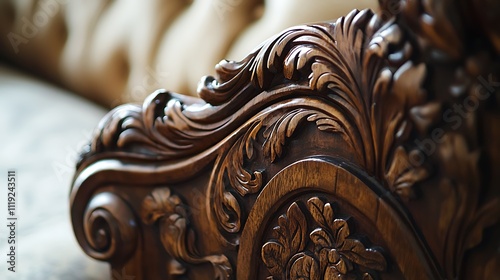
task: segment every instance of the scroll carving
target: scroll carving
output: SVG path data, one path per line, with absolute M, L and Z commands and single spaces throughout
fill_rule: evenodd
M 141 214 L 144 223 L 151 225 L 157 222 L 159 223 L 161 241 L 165 249 L 174 259 L 167 265 L 170 276 L 181 275 L 185 273 L 186 269 L 182 263 L 194 264 L 209 263 L 213 266 L 214 272 L 213 279 L 231 279 L 232 273 L 232 268 L 230 263 L 226 256 L 220 255 L 199 256 L 195 247 L 195 234 L 194 230 L 190 228 L 187 216 L 187 210 L 185 206 L 177 195 L 171 193 L 170 188 L 157 188 L 143 200 Z
M 490 97 L 482 99 L 476 89 L 483 83 L 481 75 L 499 72 L 497 30 L 491 24 L 478 32 L 469 24 L 476 22 L 488 3 L 477 1 L 405 1 L 396 14 L 386 19 L 368 10 L 352 12 L 334 22 L 293 27 L 266 41 L 242 61 L 222 61 L 216 67 L 216 77 L 203 77 L 198 90 L 200 99 L 160 90 L 148 97 L 142 106 L 124 105 L 110 112 L 101 122 L 92 142 L 82 156 L 72 192 L 72 217 L 79 242 L 95 258 L 116 260 L 103 254 L 105 245 L 99 244 L 110 234 L 98 236 L 101 217 L 113 216 L 87 206 L 99 188 L 126 185 L 154 186 L 188 182 L 198 175 L 206 176 L 203 208 L 210 228 L 218 241 L 217 250 L 237 251 L 248 214 L 272 176 L 288 163 L 289 140 L 313 125 L 321 131 L 321 144 L 332 143 L 332 152 L 325 148 L 320 155 L 301 154 L 295 157 L 318 156 L 346 162 L 358 173 L 381 184 L 376 192 L 395 212 L 409 217 L 408 227 L 415 230 L 416 239 L 429 255 L 429 262 L 436 266 L 430 269 L 444 278 L 456 279 L 466 265 L 467 254 L 482 243 L 484 230 L 500 223 L 500 200 L 495 184 L 497 167 L 487 166 L 498 162 L 496 151 L 488 138 L 490 134 L 498 138 L 494 131 L 499 105 L 498 85 L 487 87 Z M 306 204 L 295 203 L 278 220 L 277 237 L 262 247 L 262 259 L 274 278 L 292 277 L 321 278 L 373 277 L 388 266 L 385 258 L 379 249 L 368 248 L 351 234 L 348 221 L 334 215 L 333 206 L 316 198 Z M 220 280 L 230 278 L 234 271 L 226 255 L 201 256 L 193 246 L 194 230 L 189 224 L 187 209 L 169 188 L 159 188 L 145 199 L 141 208 L 143 221 L 150 225 L 158 223 L 164 248 L 175 260 L 168 264 L 171 275 L 180 275 L 192 264 L 211 264 Z M 462 123 L 457 127 L 446 121 L 445 110 L 465 101 L 477 102 L 478 106 L 460 115 Z M 436 128 L 441 134 L 428 154 L 417 142 L 433 137 Z M 137 237 L 135 228 L 122 234 L 128 241 Z M 125 255 L 131 255 L 140 244 L 131 243 Z M 437 215 L 434 221 L 424 220 L 431 210 Z M 316 133 L 305 137 L 314 144 L 318 140 Z M 383 7 L 400 1 L 380 0 Z M 478 26 L 494 19 L 480 19 Z M 348 160 L 336 148 L 345 150 Z M 270 173 L 260 166 L 272 166 Z M 423 209 L 427 202 L 433 210 Z M 474 11 L 463 11 L 468 6 Z M 370 207 L 361 204 L 354 207 Z
M 212 104 L 224 106 L 247 100 L 248 96 L 271 101 L 280 97 L 281 86 L 292 90 L 297 98 L 309 96 L 322 99 L 310 104 L 281 104 L 282 108 L 278 117 L 270 110 L 264 111 L 242 129 L 247 131 L 243 139 L 238 140 L 237 152 L 231 151 L 217 161 L 212 181 L 217 187 L 212 187 L 215 216 L 224 231 L 231 233 L 237 233 L 241 226 L 241 208 L 233 194 L 225 190 L 224 175 L 230 179 L 230 189 L 235 189 L 240 196 L 247 195 L 245 189 L 258 190 L 255 184 L 261 179 L 259 171 L 254 171 L 253 175 L 241 168 L 244 148 L 248 156 L 252 154 L 258 129 L 264 126 L 262 150 L 272 163 L 280 157 L 287 138 L 291 136 L 302 120 L 314 121 L 319 129 L 339 134 L 353 150 L 361 166 L 387 183 L 389 189 L 405 197 L 410 197 L 413 184 L 426 178 L 428 174 L 424 167 L 413 168 L 409 164 L 408 153 L 403 145 L 414 126 L 404 111 L 424 102 L 426 93 L 420 88 L 426 72 L 424 64 L 416 65 L 409 60 L 413 46 L 406 39 L 403 32 L 395 22 L 383 23 L 369 11 L 354 11 L 334 24 L 306 26 L 289 29 L 268 42 L 241 62 L 222 62 L 217 68 L 220 80 L 206 78 L 200 91 L 200 96 Z M 283 84 L 272 82 L 283 78 L 288 82 Z M 272 95 L 266 96 L 266 90 L 274 90 Z M 249 186 L 241 188 L 242 181 Z M 385 36 L 389 31 L 393 36 Z
M 426 67 L 410 60 L 414 47 L 394 20 L 383 22 L 369 10 L 353 12 L 333 24 L 302 26 L 289 29 L 268 41 L 241 62 L 223 61 L 216 67 L 219 80 L 209 77 L 204 78 L 199 89 L 201 100 L 161 91 L 146 100 L 142 109 L 129 105 L 116 109 L 101 124 L 100 133 L 92 144 L 89 154 L 117 149 L 131 151 L 133 156 L 138 149 L 142 157 L 146 156 L 168 160 L 180 158 L 197 153 L 223 140 L 227 132 L 237 127 L 246 116 L 250 116 L 290 92 L 294 91 L 294 96 L 320 98 L 328 101 L 332 118 L 318 120 L 319 129 L 333 129 L 341 133 L 356 153 L 360 165 L 387 183 L 389 188 L 404 195 L 413 183 L 425 179 L 427 172 L 418 170 L 408 175 L 408 167 L 401 169 L 390 166 L 401 166 L 400 162 L 408 162 L 408 153 L 402 145 L 412 130 L 412 122 L 404 112 L 424 102 L 426 95 L 421 87 L 426 73 Z M 276 141 L 269 141 L 267 149 L 272 162 L 279 156 L 281 149 Z M 277 123 L 291 121 L 291 116 L 283 119 Z M 236 226 L 229 226 L 228 231 L 235 231 Z M 254 102 L 248 103 L 253 98 Z
M 85 238 L 80 238 L 79 241 L 87 254 L 97 259 L 121 263 L 127 260 L 133 253 L 137 246 L 139 235 L 136 219 L 129 206 L 123 199 L 114 194 L 107 192 L 103 192 L 92 197 L 84 214 L 83 231 L 76 231 L 77 235 L 84 234 Z
M 215 214 L 215 218 L 225 231 L 232 233 L 239 233 L 242 222 L 242 208 L 231 190 L 242 197 L 248 194 L 258 193 L 263 185 L 262 172 L 258 170 L 248 171 L 244 166 L 245 161 L 251 161 L 254 157 L 255 153 L 260 152 L 272 162 L 278 159 L 281 155 L 287 138 L 291 137 L 296 130 L 303 121 L 314 122 L 320 131 L 338 133 L 347 138 L 344 131 L 336 121 L 335 116 L 328 111 L 329 107 L 325 104 L 318 103 L 316 110 L 310 109 L 296 108 L 295 104 L 284 104 L 279 114 L 273 111 L 265 112 L 252 122 L 245 134 L 236 140 L 232 147 L 228 149 L 227 154 L 223 154 L 217 158 L 210 184 L 213 194 L 210 198 L 210 202 L 213 201 L 213 210 Z M 258 142 L 257 135 L 261 131 L 263 136 L 263 142 Z M 236 246 L 237 242 L 224 239 L 223 241 Z
M 273 279 L 366 279 L 372 279 L 376 271 L 384 271 L 387 266 L 386 259 L 378 249 L 368 248 L 359 240 L 352 236 L 347 220 L 336 216 L 332 203 L 326 203 L 316 196 L 307 201 L 307 211 L 303 211 L 297 202 L 292 203 L 285 214 L 281 215 L 278 219 L 278 225 L 272 230 L 276 238 L 265 243 L 262 248 L 261 256 Z M 317 225 L 319 227 L 310 227 L 308 223 Z

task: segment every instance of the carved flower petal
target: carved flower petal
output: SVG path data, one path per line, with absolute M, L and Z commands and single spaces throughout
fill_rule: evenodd
M 320 228 L 317 228 L 310 233 L 310 238 L 313 242 L 313 243 L 321 248 L 334 246 L 332 241 L 331 238 L 327 232 Z
M 336 265 L 335 265 L 337 269 L 341 274 L 345 275 L 347 274 L 349 270 L 348 265 L 348 261 L 342 258 L 340 258 Z
M 302 279 L 319 280 L 320 278 L 319 266 L 316 260 L 312 256 L 304 255 L 295 260 L 290 269 L 290 279 Z
M 313 217 L 315 221 L 325 228 L 330 228 L 329 224 L 333 222 L 334 217 L 334 213 L 331 205 L 328 203 L 325 205 L 323 201 L 317 197 L 313 197 L 307 201 L 307 204 L 309 211 Z
M 426 96 L 426 92 L 422 88 L 422 84 L 426 75 L 426 68 L 424 64 L 420 64 L 414 67 L 413 62 L 409 61 L 404 64 L 394 73 L 394 77 L 393 92 L 401 99 L 401 103 L 409 107 L 421 104 Z
M 350 234 L 349 227 L 346 220 L 340 219 L 335 219 L 332 228 L 332 230 L 334 234 L 334 240 L 339 247 L 341 243 L 342 245 L 346 239 Z
M 261 251 L 261 257 L 264 263 L 270 271 L 272 275 L 281 275 L 284 270 L 283 264 L 287 262 L 285 251 L 284 247 L 280 244 L 276 242 L 271 241 L 264 244 Z
M 294 254 L 304 249 L 305 245 L 307 230 L 307 222 L 305 217 L 303 213 L 297 203 L 293 203 L 289 208 L 287 212 L 288 220 L 288 224 L 287 226 L 288 230 L 288 234 L 290 238 L 289 243 L 291 247 L 290 250 L 291 254 Z
M 391 191 L 396 192 L 403 198 L 410 198 L 413 193 L 411 189 L 415 183 L 423 180 L 429 176 L 429 172 L 425 168 L 420 166 L 416 167 L 410 163 L 408 154 L 405 149 L 401 146 L 396 148 L 396 149 L 388 171 L 387 171 L 385 175 L 386 181 Z
M 327 267 L 323 279 L 334 280 L 341 279 L 345 279 L 345 277 L 337 270 L 335 266 L 332 265 Z
M 354 239 L 346 239 L 341 248 L 340 247 L 341 255 L 354 263 L 367 268 L 379 271 L 384 271 L 387 265 L 384 256 L 380 252 L 370 248 L 366 249 L 364 245 L 358 240 Z

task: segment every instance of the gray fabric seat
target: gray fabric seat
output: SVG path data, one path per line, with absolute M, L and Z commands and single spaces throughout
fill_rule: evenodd
M 0 65 L 0 183 L 3 187 L 0 191 L 0 205 L 6 205 L 7 189 L 6 191 L 7 170 L 14 168 L 17 173 L 17 214 L 19 218 L 17 232 L 17 271 L 13 273 L 7 270 L 6 255 L 8 244 L 6 238 L 8 229 L 5 225 L 0 228 L 0 279 L 32 280 L 69 279 L 111 279 L 108 266 L 86 256 L 77 243 L 73 233 L 69 216 L 69 194 L 70 182 L 73 175 L 76 157 L 81 147 L 89 138 L 94 127 L 105 113 L 104 109 L 93 104 L 80 97 L 41 81 Z M 7 209 L 2 207 L 0 216 L 3 220 L 2 225 L 6 222 Z

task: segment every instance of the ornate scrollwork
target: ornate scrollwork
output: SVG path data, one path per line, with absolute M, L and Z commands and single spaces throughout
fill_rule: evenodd
M 407 177 L 408 166 L 402 169 L 392 167 L 408 161 L 408 152 L 403 145 L 413 127 L 407 113 L 411 108 L 423 103 L 427 94 L 420 88 L 427 72 L 423 64 L 416 65 L 410 59 L 414 47 L 394 19 L 384 23 L 369 10 L 355 11 L 331 24 L 301 26 L 288 29 L 265 43 L 241 62 L 223 61 L 216 67 L 218 78 L 205 77 L 200 86 L 199 95 L 203 100 L 163 91 L 159 91 L 146 100 L 142 108 L 131 105 L 120 107 L 111 112 L 100 125 L 99 133 L 92 144 L 87 155 L 115 150 L 128 151 L 133 155 L 160 160 L 172 160 L 196 154 L 223 141 L 232 141 L 226 134 L 241 125 L 246 116 L 252 116 L 276 101 L 292 92 L 294 97 L 311 97 L 326 100 L 330 105 L 330 111 L 335 118 L 323 118 L 317 122 L 320 129 L 328 127 L 341 133 L 354 150 L 361 166 L 387 183 L 389 188 L 403 195 L 407 193 L 404 189 L 425 178 L 427 173 L 418 167 Z M 268 150 L 273 162 L 280 153 L 279 143 L 284 143 L 283 135 L 290 134 L 288 129 L 285 134 L 277 135 L 281 140 L 270 146 Z M 270 126 L 276 127 L 293 119 L 291 115 Z M 228 231 L 234 231 L 237 226 L 230 226 Z
M 159 222 L 160 232 L 160 238 L 165 249 L 174 259 L 167 265 L 170 276 L 185 274 L 186 269 L 182 263 L 194 264 L 209 263 L 213 266 L 214 272 L 213 279 L 231 279 L 232 275 L 232 268 L 230 263 L 226 256 L 220 255 L 199 256 L 194 246 L 195 242 L 195 233 L 189 226 L 189 221 L 187 218 L 187 210 L 185 206 L 177 195 L 172 194 L 170 188 L 159 188 L 154 190 L 143 200 L 141 212 L 142 221 L 149 225 Z
M 117 195 L 107 192 L 103 192 L 92 197 L 84 213 L 83 222 L 83 229 L 84 239 L 79 238 L 80 244 L 89 255 L 97 259 L 107 261 L 111 261 L 119 263 L 126 261 L 133 253 L 136 248 L 139 234 L 136 219 L 132 211 L 125 201 Z M 76 231 L 78 237 L 82 232 Z
M 281 215 L 278 219 L 278 225 L 273 230 L 276 239 L 272 239 L 264 244 L 261 251 L 261 256 L 273 279 L 352 279 L 356 277 L 367 279 L 373 279 L 374 271 L 384 271 L 387 265 L 385 258 L 378 249 L 366 248 L 362 242 L 351 235 L 347 220 L 336 216 L 332 204 L 323 202 L 319 197 L 313 197 L 307 201 L 307 212 L 303 211 L 297 202 L 292 203 L 285 214 Z M 320 226 L 316 228 L 308 226 L 308 219 L 305 215 L 312 216 L 312 222 Z M 309 250 L 307 244 L 312 242 L 313 249 Z M 313 229 L 309 233 L 309 227 Z
M 491 25 L 474 35 L 470 23 L 479 20 L 479 25 L 494 21 L 494 17 L 479 19 L 484 1 L 465 1 L 458 5 L 452 0 L 404 1 L 398 13 L 385 20 L 370 11 L 354 11 L 334 22 L 290 28 L 268 40 L 242 61 L 222 61 L 216 66 L 217 77 L 204 77 L 198 90 L 201 100 L 161 90 L 150 96 L 142 106 L 124 105 L 110 112 L 100 124 L 94 139 L 83 156 L 72 194 L 72 219 L 80 228 L 84 217 L 90 221 L 88 235 L 76 228 L 77 237 L 87 252 L 92 242 L 90 255 L 106 247 L 109 234 L 98 216 L 108 217 L 101 211 L 86 215 L 86 204 L 76 202 L 90 200 L 100 186 L 129 183 L 152 186 L 167 183 L 185 182 L 214 164 L 208 184 L 205 209 L 210 225 L 224 249 L 236 250 L 247 212 L 270 176 L 256 167 L 284 163 L 287 141 L 305 124 L 314 125 L 320 130 L 340 136 L 331 141 L 348 150 L 350 163 L 389 191 L 384 197 L 394 199 L 390 204 L 398 212 L 413 216 L 409 223 L 417 229 L 419 235 L 434 242 L 424 243 L 434 255 L 437 269 L 445 278 L 457 278 L 466 257 L 466 251 L 480 243 L 484 229 L 499 222 L 499 202 L 486 171 L 479 170 L 481 160 L 488 162 L 488 156 L 482 157 L 485 139 L 492 127 L 480 106 L 462 114 L 463 125 L 457 128 L 445 122 L 443 111 L 464 99 L 480 103 L 474 91 L 478 84 L 477 77 L 486 73 L 498 73 L 499 32 Z M 369 249 L 356 245 L 364 260 L 374 258 L 377 265 L 353 257 L 341 246 L 353 238 L 335 235 L 331 224 L 321 224 L 310 210 L 306 214 L 298 204 L 289 209 L 290 213 L 279 219 L 284 223 L 291 217 L 312 216 L 320 230 L 305 233 L 317 249 L 307 251 L 300 242 L 285 250 L 295 253 L 280 254 L 280 265 L 299 276 L 306 270 L 333 273 L 346 275 L 364 267 L 368 276 L 381 269 L 383 263 Z M 231 274 L 231 268 L 225 256 L 199 256 L 194 249 L 186 245 L 191 235 L 186 214 L 177 197 L 164 190 L 151 195 L 144 203 L 147 215 L 142 219 L 151 224 L 158 220 L 163 233 L 161 238 L 166 250 L 178 260 L 171 265 L 173 274 L 184 272 L 181 263 L 211 263 L 221 278 Z M 443 130 L 431 153 L 425 154 L 415 142 L 427 139 L 435 127 Z M 422 221 L 427 212 L 421 205 L 436 205 L 431 196 L 439 196 L 439 218 L 432 222 Z M 494 102 L 488 105 L 488 110 L 498 112 L 498 89 Z M 267 267 L 273 267 L 272 250 L 267 248 Z M 326 151 L 322 156 L 339 158 L 343 156 Z M 381 6 L 399 0 L 380 0 Z M 410 201 L 419 193 L 424 193 L 419 201 Z M 415 164 L 415 158 L 420 156 L 422 163 Z M 470 7 L 474 12 L 461 10 Z M 267 161 L 254 163 L 255 159 Z
M 213 194 L 209 199 L 213 202 L 213 210 L 215 214 L 215 218 L 226 232 L 235 233 L 240 231 L 242 210 L 238 201 L 230 190 L 232 190 L 242 197 L 249 194 L 257 193 L 261 189 L 263 181 L 262 172 L 257 170 L 249 171 L 244 168 L 245 161 L 251 161 L 260 149 L 256 149 L 256 145 L 260 145 L 264 156 L 269 158 L 272 163 L 281 156 L 286 139 L 295 132 L 300 123 L 306 121 L 315 123 L 320 131 L 339 133 L 343 136 L 346 136 L 344 131 L 337 123 L 333 114 L 327 110 L 328 105 L 318 103 L 316 109 L 295 108 L 288 104 L 284 105 L 288 113 L 280 111 L 281 115 L 271 111 L 263 113 L 252 123 L 243 136 L 236 140 L 227 153 L 220 155 L 216 162 L 210 183 Z M 264 138 L 263 144 L 257 141 L 257 135 L 261 130 Z M 229 242 L 236 246 L 238 242 Z
M 415 66 L 410 59 L 412 45 L 406 40 L 403 32 L 394 21 L 383 23 L 369 11 L 354 11 L 334 24 L 303 26 L 289 29 L 270 40 L 241 62 L 225 61 L 216 66 L 220 79 L 205 78 L 199 95 L 209 103 L 224 106 L 246 100 L 254 95 L 259 105 L 260 99 L 272 101 L 280 97 L 282 91 L 293 90 L 295 98 L 315 93 L 312 97 L 321 99 L 309 104 L 284 104 L 280 116 L 276 117 L 271 110 L 264 111 L 241 129 L 247 131 L 227 153 L 220 156 L 216 164 L 210 185 L 217 185 L 210 188 L 214 202 L 215 217 L 223 229 L 231 234 L 240 230 L 241 207 L 232 193 L 226 190 L 223 177 L 229 178 L 229 186 L 241 196 L 260 190 L 260 171 L 249 172 L 242 168 L 244 151 L 250 156 L 253 152 L 253 147 L 259 127 L 264 126 L 262 150 L 272 163 L 281 155 L 286 139 L 291 136 L 303 119 L 314 121 L 320 130 L 338 133 L 355 152 L 360 165 L 386 182 L 388 188 L 404 197 L 411 197 L 411 186 L 429 175 L 425 168 L 410 166 L 406 148 L 402 145 L 412 130 L 412 123 L 405 111 L 425 101 L 425 92 L 420 88 L 426 72 L 423 64 Z M 275 90 L 268 96 L 266 90 Z

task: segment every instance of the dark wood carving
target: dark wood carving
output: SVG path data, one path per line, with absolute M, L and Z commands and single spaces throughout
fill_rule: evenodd
M 381 12 L 354 11 L 336 21 L 290 28 L 265 42 L 241 62 L 223 61 L 216 66 L 217 77 L 203 77 L 199 87 L 199 99 L 158 89 L 141 105 L 123 105 L 110 112 L 100 123 L 92 142 L 83 153 L 78 165 L 71 194 L 71 213 L 75 234 L 84 251 L 92 257 L 111 263 L 113 271 L 125 271 L 137 279 L 492 279 L 500 273 L 500 149 L 500 113 L 498 100 L 500 9 L 487 1 L 389 1 L 380 1 Z
M 319 197 L 313 197 L 307 201 L 307 213 L 303 212 L 296 202 L 292 203 L 285 214 L 279 216 L 277 226 L 273 228 L 274 239 L 265 243 L 262 248 L 262 259 L 274 279 L 299 279 L 303 278 L 310 279 L 323 279 L 354 278 L 373 279 L 373 274 L 368 270 L 382 271 L 386 270 L 386 261 L 383 255 L 375 249 L 367 249 L 360 240 L 351 237 L 351 232 L 347 220 L 337 217 L 334 212 L 332 204 L 323 202 Z M 308 230 L 308 220 L 313 222 L 320 226 L 310 231 Z M 312 250 L 305 250 L 308 240 L 314 244 Z
M 173 259 L 165 265 L 169 268 L 169 276 L 180 275 L 185 274 L 185 269 L 180 262 L 186 262 L 192 264 L 197 264 L 206 262 L 211 263 L 215 272 L 215 278 L 220 279 L 227 279 L 231 277 L 232 273 L 232 269 L 228 259 L 224 255 L 198 256 L 196 248 L 194 247 L 195 241 L 195 236 L 193 231 L 189 229 L 189 221 L 187 217 L 187 212 L 179 197 L 172 194 L 170 188 L 156 189 L 148 196 L 144 199 L 142 207 L 142 220 L 145 224 L 150 225 L 159 221 L 160 235 L 161 240 L 165 249 Z

